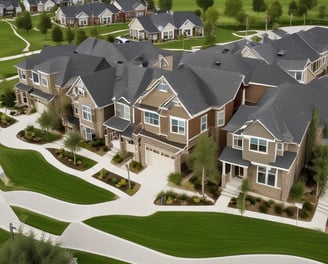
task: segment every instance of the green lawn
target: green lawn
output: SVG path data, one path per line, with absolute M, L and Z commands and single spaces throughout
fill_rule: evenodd
M 15 65 L 22 61 L 27 59 L 29 57 L 23 57 L 21 58 L 15 59 L 3 61 L 0 61 L 0 79 L 2 79 L 10 77 L 18 74 L 17 71 L 17 70 L 14 65 Z
M 0 95 L 4 92 L 2 91 L 7 91 L 7 89 L 12 88 L 13 88 L 14 85 L 18 82 L 18 78 L 10 81 L 4 81 L 0 83 Z
M 30 211 L 26 209 L 14 206 L 12 206 L 12 208 L 21 222 L 26 224 L 32 226 L 49 233 L 57 235 L 61 235 L 66 228 L 69 224 L 70 223 L 60 221 L 40 214 Z
M 5 191 L 20 190 L 27 190 L 42 193 L 49 196 L 72 203 L 85 204 L 91 204 L 114 200 L 116 198 L 114 194 L 103 189 L 90 184 L 76 177 L 63 172 L 48 163 L 39 152 L 28 150 L 21 150 L 9 148 L 0 145 L 0 154 L 1 158 L 0 163 L 6 174 L 10 179 L 12 183 L 12 186 L 5 186 L 0 180 L 0 189 Z
M 23 49 L 24 49 L 26 44 L 19 38 L 15 35 L 14 35 L 12 30 L 8 23 L 2 20 L 0 20 L 0 47 L 0 57 L 9 56 L 8 54 L 16 54 L 21 53 Z
M 10 237 L 10 233 L 0 228 L 0 247 L 1 245 L 1 244 L 8 240 Z M 8 224 L 9 226 L 9 223 Z
M 160 212 L 148 217 L 120 216 L 111 216 L 99 217 L 87 220 L 86 224 L 90 225 L 96 228 L 142 245 L 167 254 L 182 257 L 200 258 L 225 256 L 243 254 L 282 254 L 295 255 L 313 259 L 327 263 L 328 261 L 328 253 L 327 249 L 328 241 L 328 235 L 320 232 L 300 228 L 293 226 L 255 219 L 225 214 L 215 213 L 173 212 Z

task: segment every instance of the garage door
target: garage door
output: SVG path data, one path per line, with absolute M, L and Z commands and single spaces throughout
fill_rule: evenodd
M 47 106 L 46 106 L 39 101 L 35 101 L 35 106 L 38 113 L 44 113 L 42 112 L 47 111 Z
M 146 146 L 146 162 L 147 166 L 151 166 L 162 171 L 166 171 L 167 173 L 174 172 L 175 170 L 175 165 L 174 167 L 175 159 L 171 157 L 173 156 L 168 154 L 159 149 L 157 149 L 151 146 Z

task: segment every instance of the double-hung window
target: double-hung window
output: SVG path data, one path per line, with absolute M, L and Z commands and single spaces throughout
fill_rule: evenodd
M 82 117 L 83 119 L 88 121 L 92 121 L 92 116 L 91 107 L 84 105 L 82 105 Z
M 155 113 L 151 112 L 145 112 L 144 117 L 144 122 L 147 124 L 158 126 L 159 124 L 159 115 Z
M 170 121 L 171 127 L 171 132 L 174 133 L 184 135 L 185 133 L 185 120 L 176 118 L 171 118 L 171 123 Z
M 202 117 L 201 115 L 201 125 L 200 126 L 201 132 L 205 131 L 207 128 L 207 115 L 203 115 Z
M 35 72 L 32 72 L 33 83 L 35 84 L 39 84 L 40 83 L 39 80 L 39 74 Z
M 19 69 L 19 75 L 21 79 L 26 80 L 26 71 L 24 70 Z
M 253 151 L 267 153 L 267 140 L 253 137 L 251 137 L 250 140 L 250 150 Z
M 116 103 L 116 116 L 123 119 L 130 121 L 130 107 L 127 105 L 119 103 Z
M 224 125 L 225 121 L 225 114 L 224 109 L 222 110 L 218 110 L 217 113 L 217 126 L 219 127 Z
M 242 136 L 238 135 L 233 135 L 233 148 L 236 149 L 242 149 L 243 145 L 243 140 Z
M 41 82 L 42 86 L 43 86 L 47 87 L 48 85 L 47 77 L 45 76 L 41 76 Z
M 275 187 L 276 185 L 276 181 L 277 171 L 276 169 L 262 166 L 258 166 L 257 169 L 257 183 L 263 184 Z

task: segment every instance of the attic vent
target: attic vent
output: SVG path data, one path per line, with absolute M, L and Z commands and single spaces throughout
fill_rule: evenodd
M 217 60 L 215 62 L 214 60 L 214 65 L 220 66 L 221 64 L 221 62 Z
M 119 60 L 115 62 L 117 63 L 115 64 L 122 64 L 124 62 Z
M 224 49 L 223 49 L 222 53 L 224 54 L 230 51 L 228 50 L 230 49 L 226 48 Z
M 184 67 L 184 63 L 179 63 L 177 68 L 180 69 Z
M 286 52 L 285 50 L 281 50 L 276 54 L 279 56 L 283 56 L 287 53 Z

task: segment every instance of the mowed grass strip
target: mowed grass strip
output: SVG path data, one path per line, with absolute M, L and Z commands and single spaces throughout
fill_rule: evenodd
M 272 222 L 226 214 L 214 213 L 179 212 L 159 212 L 147 217 L 119 216 L 111 216 L 99 217 L 87 220 L 85 223 L 93 227 L 167 254 L 182 257 L 200 258 L 209 257 L 216 257 L 243 254 L 283 254 L 294 255 L 313 259 L 327 263 L 328 261 L 328 253 L 327 249 L 328 241 L 328 235 L 320 232 Z
M 79 251 L 74 251 L 74 257 L 77 257 L 78 261 L 79 264 L 127 264 L 127 262 L 125 262 L 118 260 L 110 258 L 85 252 Z
M 70 223 L 60 221 L 40 214 L 31 211 L 20 207 L 12 206 L 12 208 L 21 222 L 26 224 L 32 226 L 49 233 L 56 235 L 61 235 L 65 229 L 66 229 L 69 224 Z
M 5 191 L 24 190 L 37 192 L 68 202 L 80 204 L 91 204 L 114 200 L 117 197 L 112 193 L 96 186 L 90 184 L 72 175 L 62 172 L 47 162 L 40 153 L 29 150 L 21 150 L 9 148 L 0 145 L 0 163 L 12 184 L 11 186 L 5 186 L 0 180 L 0 188 Z
M 19 38 L 15 35 L 14 34 L 10 26 L 6 21 L 0 20 L 0 47 L 0 57 L 4 57 L 12 55 L 21 53 L 23 49 L 24 49 L 26 44 Z

